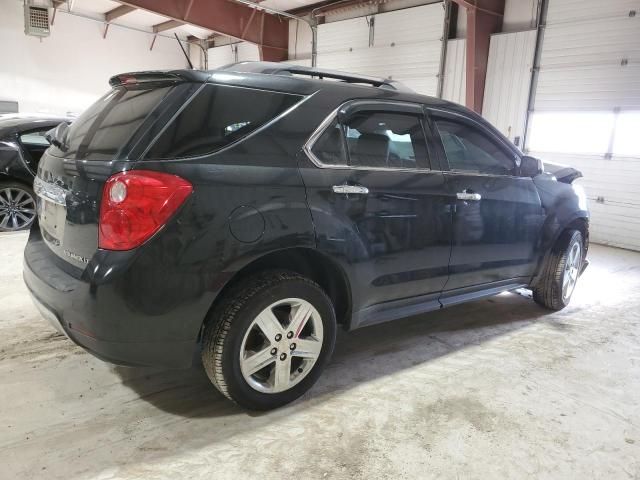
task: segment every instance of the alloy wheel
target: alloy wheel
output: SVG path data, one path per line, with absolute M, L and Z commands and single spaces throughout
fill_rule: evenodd
M 582 258 L 581 251 L 581 247 L 579 242 L 577 242 L 572 245 L 567 257 L 562 282 L 562 296 L 564 301 L 567 302 L 571 296 L 576 285 L 580 270 Z
M 263 393 L 276 393 L 288 390 L 304 379 L 313 368 L 322 350 L 323 336 L 323 327 L 321 318 L 317 310 L 308 301 L 297 298 L 288 298 L 273 303 L 262 311 L 251 323 L 244 336 L 240 351 L 240 365 L 242 374 L 246 382 L 254 389 Z
M 14 231 L 23 229 L 29 226 L 34 221 L 36 214 L 36 205 L 35 200 L 31 193 L 26 190 L 16 187 L 0 188 L 0 230 L 5 230 Z

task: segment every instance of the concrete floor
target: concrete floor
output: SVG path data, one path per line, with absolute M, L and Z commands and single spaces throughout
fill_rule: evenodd
M 21 280 L 21 256 L 25 234 L 0 235 L 0 479 L 227 478 L 383 479 L 414 478 L 640 478 L 640 254 L 595 245 L 590 252 L 592 264 L 580 282 L 571 306 L 553 315 L 518 294 L 507 294 L 433 314 L 340 335 L 334 360 L 312 392 L 290 406 L 265 414 L 247 413 L 231 404 L 212 388 L 201 368 L 175 372 L 115 367 L 99 361 L 54 332 L 33 307 Z

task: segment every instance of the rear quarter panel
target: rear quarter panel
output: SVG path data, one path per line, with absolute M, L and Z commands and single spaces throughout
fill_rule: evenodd
M 162 231 L 142 247 L 121 280 L 132 304 L 130 308 L 149 314 L 156 312 L 168 317 L 179 315 L 183 320 L 184 335 L 195 338 L 208 311 L 217 295 L 235 273 L 254 260 L 270 252 L 291 247 L 315 247 L 315 241 L 312 221 L 307 207 L 304 187 L 293 156 L 289 156 L 284 144 L 290 141 L 276 130 L 269 135 L 257 135 L 223 152 L 194 159 L 167 161 L 141 161 L 134 164 L 134 169 L 149 169 L 178 175 L 193 183 L 194 192 L 179 212 Z

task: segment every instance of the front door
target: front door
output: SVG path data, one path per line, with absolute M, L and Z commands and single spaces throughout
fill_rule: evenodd
M 26 162 L 33 174 L 35 175 L 38 164 L 44 152 L 50 145 L 45 135 L 50 128 L 45 129 L 31 130 L 19 134 L 18 139 Z
M 544 214 L 538 193 L 531 178 L 518 176 L 518 154 L 488 127 L 470 117 L 442 112 L 430 112 L 431 123 L 450 170 L 445 172 L 447 188 L 456 202 L 453 218 L 453 244 L 449 269 L 449 278 L 444 291 L 451 291 L 467 287 L 486 288 L 488 284 L 513 283 L 527 283 L 534 271 L 537 259 L 537 248 L 544 218 Z
M 316 231 L 318 249 L 338 261 L 349 277 L 354 311 L 363 324 L 378 321 L 356 313 L 361 310 L 395 300 L 420 297 L 438 307 L 437 298 L 447 279 L 451 239 L 451 207 L 445 191 L 445 179 L 440 171 L 432 169 L 423 126 L 422 106 L 395 102 L 356 102 L 343 106 L 338 116 L 326 122 L 326 127 L 313 137 L 301 157 L 300 166 Z

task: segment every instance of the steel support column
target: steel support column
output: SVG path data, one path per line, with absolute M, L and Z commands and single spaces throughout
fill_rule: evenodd
M 482 112 L 484 92 L 489 52 L 490 38 L 491 34 L 499 32 L 502 26 L 505 0 L 452 0 L 467 11 L 466 73 L 466 106 L 478 113 Z
M 268 61 L 282 61 L 288 59 L 288 21 L 277 15 L 262 11 L 256 12 L 254 8 L 229 0 L 121 0 L 120 3 L 159 14 L 177 21 L 194 25 L 258 45 L 261 58 Z

